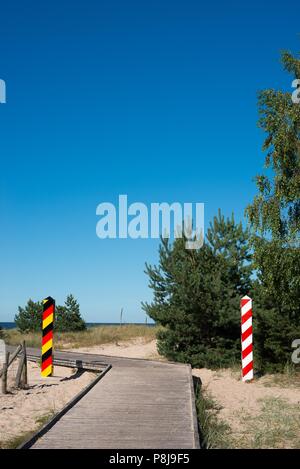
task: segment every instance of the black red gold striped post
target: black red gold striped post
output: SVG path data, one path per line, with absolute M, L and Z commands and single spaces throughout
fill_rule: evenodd
M 52 297 L 48 297 L 43 300 L 43 305 L 42 328 L 42 350 L 41 373 L 43 377 L 51 376 L 53 372 L 53 329 L 54 321 L 55 305 L 55 301 Z

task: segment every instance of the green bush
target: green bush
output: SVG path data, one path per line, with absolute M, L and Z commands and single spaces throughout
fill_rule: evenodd
M 34 302 L 33 300 L 29 299 L 26 306 L 23 309 L 20 305 L 18 308 L 18 313 L 15 317 L 14 320 L 18 329 L 23 332 L 36 331 L 41 330 L 42 324 L 42 318 L 43 306 L 42 302 Z
M 55 310 L 54 325 L 54 329 L 61 332 L 72 331 L 81 331 L 86 330 L 86 325 L 81 316 L 79 304 L 73 295 L 68 295 L 66 300 L 64 306 L 57 305 Z M 15 317 L 15 322 L 18 330 L 22 332 L 27 332 L 40 331 L 42 327 L 42 318 L 43 306 L 42 302 L 35 302 L 29 299 L 26 306 L 23 308 L 19 306 L 18 309 L 18 313 Z

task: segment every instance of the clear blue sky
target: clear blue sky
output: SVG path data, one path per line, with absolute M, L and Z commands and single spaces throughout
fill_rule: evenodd
M 101 240 L 96 237 L 96 206 L 101 202 L 117 202 L 118 194 L 128 194 L 129 202 L 205 202 L 205 225 L 220 207 L 226 215 L 234 211 L 237 219 L 241 219 L 246 205 L 251 201 L 256 191 L 253 178 L 262 168 L 264 157 L 261 151 L 263 135 L 257 127 L 256 92 L 267 87 L 290 89 L 291 77 L 280 69 L 279 54 L 282 49 L 299 50 L 299 4 L 297 0 L 281 2 L 253 0 L 247 4 L 239 0 L 206 2 L 195 0 L 107 1 L 85 0 L 50 2 L 12 0 L 1 4 L 0 47 L 0 77 L 7 83 L 7 103 L 0 106 L 0 201 L 1 219 L 0 242 L 0 321 L 12 321 L 18 305 L 23 305 L 30 296 L 35 301 L 51 294 L 60 304 L 70 291 L 78 298 L 84 318 L 89 321 L 110 322 L 118 321 L 120 308 L 124 306 L 124 320 L 138 322 L 146 319 L 139 302 L 152 298 L 143 269 L 145 261 L 156 262 L 158 242 L 154 240 Z

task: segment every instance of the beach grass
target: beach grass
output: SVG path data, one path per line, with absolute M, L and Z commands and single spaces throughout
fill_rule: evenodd
M 296 388 L 300 388 L 300 371 L 292 368 L 286 368 L 283 373 L 266 374 L 262 383 L 265 387 L 269 387 L 292 388 L 290 389 Z
M 195 390 L 196 406 L 198 421 L 200 435 L 201 447 L 207 449 L 226 449 L 230 448 L 230 442 L 231 430 L 229 425 L 224 420 L 220 419 L 218 414 L 221 409 L 220 405 L 215 400 L 205 387 L 197 387 Z
M 36 419 L 36 427 L 34 430 L 30 431 L 22 432 L 18 435 L 15 436 L 10 439 L 3 442 L 0 441 L 0 449 L 15 449 L 17 448 L 26 441 L 33 437 L 37 431 L 39 431 L 55 414 L 55 412 L 51 410 L 47 413 L 43 415 L 42 415 Z
M 149 342 L 156 338 L 156 335 L 159 328 L 158 326 L 151 327 L 144 325 L 139 325 L 129 324 L 131 325 L 113 326 L 97 326 L 89 328 L 85 331 L 73 332 L 54 332 L 54 338 L 55 348 L 60 349 L 72 348 L 89 347 L 110 343 L 116 343 L 129 340 L 136 338 L 142 338 L 145 342 Z M 39 348 L 41 345 L 41 332 L 33 332 L 23 333 L 15 329 L 5 330 L 5 341 L 10 345 L 17 345 L 25 339 L 27 347 L 32 347 Z
M 24 432 L 8 440 L 3 441 L 5 442 L 0 441 L 0 449 L 15 449 L 25 441 L 30 438 L 35 434 L 35 431 L 30 431 L 32 432 Z
M 244 449 L 284 449 L 288 448 L 293 449 L 299 448 L 300 442 L 300 413 L 298 404 L 293 404 L 282 398 L 276 397 L 267 397 L 259 400 L 260 404 L 260 410 L 259 414 L 253 415 L 247 413 L 240 417 L 244 427 L 244 433 L 237 439 L 233 439 L 233 447 Z

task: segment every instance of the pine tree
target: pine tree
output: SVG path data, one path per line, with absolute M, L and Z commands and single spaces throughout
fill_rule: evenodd
M 249 238 L 249 231 L 243 227 L 241 222 L 236 224 L 233 213 L 231 217 L 226 219 L 219 209 L 218 216 L 215 216 L 207 232 L 207 239 L 217 263 L 220 274 L 222 289 L 219 309 L 218 322 L 216 326 L 216 341 L 222 346 L 231 347 L 235 352 L 235 356 L 238 360 L 240 356 L 240 298 L 246 294 L 251 294 L 252 284 L 251 276 L 252 274 L 252 257 L 250 253 Z
M 14 320 L 18 329 L 23 332 L 32 331 L 40 331 L 42 326 L 42 315 L 43 307 L 41 302 L 35 302 L 29 299 L 25 308 L 18 306 L 18 314 L 16 314 Z
M 66 300 L 64 306 L 58 306 L 56 309 L 55 326 L 56 330 L 63 332 L 66 331 L 81 331 L 86 329 L 86 325 L 80 314 L 80 307 L 77 301 L 72 294 L 68 295 Z
M 254 251 L 254 264 L 257 271 L 256 296 L 258 320 L 255 339 L 261 360 L 262 368 L 282 369 L 286 362 L 290 362 L 292 339 L 300 337 L 300 248 L 299 243 L 300 223 L 300 104 L 293 103 L 290 92 L 276 91 L 272 89 L 261 92 L 258 100 L 260 116 L 259 125 L 267 134 L 263 147 L 267 152 L 265 164 L 272 176 L 260 175 L 255 178 L 259 192 L 252 204 L 246 210 L 252 231 L 252 244 Z M 294 78 L 300 79 L 300 61 L 285 51 L 282 56 L 283 67 L 292 74 Z
M 162 239 L 159 251 L 159 266 L 146 265 L 146 273 L 149 277 L 149 286 L 153 291 L 154 297 L 151 304 L 143 303 L 142 307 L 150 317 L 163 326 L 158 338 L 158 351 L 173 360 L 190 362 L 194 366 L 227 366 L 240 357 L 240 316 L 239 307 L 240 295 L 250 288 L 251 267 L 246 265 L 250 259 L 247 244 L 247 233 L 240 225 L 236 225 L 233 217 L 229 220 L 225 220 L 220 211 L 208 230 L 207 240 L 200 250 L 186 250 L 185 245 L 185 238 L 175 240 L 172 246 L 167 239 Z
M 66 310 L 65 306 L 58 305 L 57 304 L 55 308 L 54 325 L 54 330 L 59 332 L 63 332 L 67 331 L 68 322 L 66 319 Z
M 251 280 L 252 266 L 251 261 L 252 257 L 250 253 L 249 242 L 250 233 L 248 229 L 243 227 L 241 222 L 236 224 L 233 212 L 230 218 L 225 219 L 219 208 L 218 216 L 215 216 L 210 224 L 207 234 L 207 240 L 213 251 L 214 255 L 223 260 L 228 283 L 233 285 L 235 292 L 242 296 L 248 293 L 252 284 Z
M 54 329 L 59 332 L 76 331 L 81 331 L 86 329 L 86 325 L 80 314 L 80 307 L 73 295 L 68 295 L 66 300 L 64 306 L 57 305 L 55 309 L 54 322 Z M 18 313 L 15 317 L 15 322 L 18 329 L 23 332 L 34 331 L 42 331 L 42 322 L 43 306 L 42 302 L 35 302 L 29 299 L 25 308 L 18 306 Z

